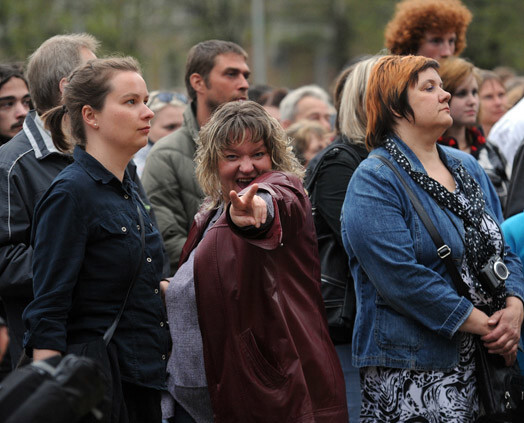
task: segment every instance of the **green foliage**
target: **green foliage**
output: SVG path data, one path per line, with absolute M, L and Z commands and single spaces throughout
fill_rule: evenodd
M 205 39 L 216 38 L 235 41 L 251 52 L 252 39 L 251 24 L 251 0 L 0 0 L 0 61 L 23 60 L 46 39 L 55 34 L 84 31 L 94 34 L 103 44 L 102 54 L 122 54 L 135 56 L 141 61 L 150 89 L 183 87 L 183 72 L 187 52 L 192 45 Z M 383 30 L 394 11 L 395 1 L 389 0 L 262 0 L 265 7 L 267 72 L 271 85 L 294 87 L 306 83 L 315 82 L 327 87 L 343 67 L 355 57 L 365 54 L 375 54 L 383 49 Z M 468 46 L 463 54 L 481 68 L 491 69 L 499 65 L 511 66 L 520 73 L 524 72 L 524 56 L 522 52 L 524 37 L 524 0 L 463 0 L 475 16 L 467 34 Z
M 520 0 L 505 0 L 496 2 L 489 0 L 470 0 L 464 2 L 472 12 L 474 17 L 467 34 L 468 45 L 462 56 L 469 58 L 478 66 L 485 69 L 491 69 L 500 65 L 510 66 L 520 72 L 524 72 L 524 56 L 522 52 L 524 45 L 524 26 L 522 22 L 524 15 L 524 2 Z

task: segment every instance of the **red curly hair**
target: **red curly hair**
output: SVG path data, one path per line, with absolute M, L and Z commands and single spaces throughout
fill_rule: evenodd
M 466 30 L 472 19 L 472 13 L 458 0 L 404 0 L 397 4 L 395 15 L 387 25 L 385 31 L 385 44 L 392 54 L 404 55 L 417 54 L 419 47 L 427 32 L 431 32 L 439 34 L 447 32 L 455 32 L 457 37 L 454 55 L 459 55 L 466 46 Z

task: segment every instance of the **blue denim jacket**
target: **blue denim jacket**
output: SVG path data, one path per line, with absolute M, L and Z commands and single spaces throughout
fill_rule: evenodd
M 142 267 L 128 299 L 124 312 L 111 342 L 117 346 L 122 379 L 133 384 L 159 389 L 165 386 L 166 360 L 170 345 L 164 308 L 159 289 L 159 282 L 162 276 L 163 256 L 161 237 L 146 211 L 138 194 L 136 185 L 126 172 L 122 183 L 93 157 L 77 146 L 74 152 L 75 162 L 61 172 L 36 206 L 32 236 L 34 300 L 26 307 L 23 317 L 27 330 L 24 341 L 25 347 L 65 351 L 68 344 L 87 342 L 102 336 L 115 319 L 139 263 L 141 250 L 140 230 L 145 230 L 145 248 Z M 142 214 L 145 228 L 139 229 L 137 204 Z
M 359 166 L 349 184 L 341 215 L 342 235 L 355 285 L 357 301 L 357 310 L 353 341 L 353 364 L 359 367 L 380 366 L 426 370 L 451 369 L 459 363 L 459 329 L 474 308 L 469 300 L 458 295 L 443 262 L 437 255 L 435 245 L 413 207 L 405 190 L 394 173 L 373 154 L 387 157 L 399 170 L 422 203 L 444 241 L 451 249 L 453 259 L 458 267 L 462 263 L 464 251 L 464 229 L 461 219 L 440 207 L 396 162 L 383 147 L 377 149 Z M 449 169 L 454 169 L 461 163 L 481 185 L 486 203 L 486 212 L 502 223 L 502 212 L 495 191 L 486 174 L 471 155 L 446 147 L 437 146 L 441 158 Z M 521 263 L 506 245 L 504 260 L 511 273 L 506 283 L 509 294 L 524 299 L 524 282 Z M 425 172 L 421 162 L 404 142 L 394 139 L 400 149 L 406 156 L 415 170 Z

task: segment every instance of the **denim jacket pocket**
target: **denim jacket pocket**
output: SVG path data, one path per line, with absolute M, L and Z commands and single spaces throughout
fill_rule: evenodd
M 396 349 L 419 350 L 422 345 L 422 335 L 417 323 L 412 318 L 404 316 L 394 310 L 382 300 L 377 299 L 376 304 L 376 314 L 375 337 L 378 346 L 385 349 Z
M 241 342 L 241 349 L 248 364 L 248 368 L 251 368 L 256 377 L 267 387 L 275 389 L 281 387 L 286 382 L 287 378 L 282 371 L 271 364 L 269 362 L 264 356 L 257 345 L 255 338 L 251 330 L 248 329 L 239 335 Z

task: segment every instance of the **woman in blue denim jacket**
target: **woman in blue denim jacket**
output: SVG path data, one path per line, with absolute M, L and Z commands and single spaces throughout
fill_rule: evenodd
M 353 364 L 361 368 L 362 403 L 361 421 L 410 420 L 468 422 L 478 418 L 480 407 L 476 389 L 473 334 L 479 335 L 490 352 L 503 355 L 509 365 L 515 360 L 523 314 L 524 282 L 520 261 L 505 245 L 499 226 L 503 217 L 495 191 L 484 171 L 470 155 L 436 144 L 437 139 L 452 123 L 449 111 L 450 94 L 443 90 L 436 61 L 418 56 L 386 56 L 377 63 L 370 77 L 366 99 L 368 119 L 366 145 L 373 153 L 358 168 L 349 184 L 341 216 L 343 242 L 348 254 L 357 296 L 357 311 L 353 340 Z M 412 206 L 407 193 L 394 173 L 373 155 L 382 155 L 393 163 L 420 200 L 444 241 L 451 249 L 452 257 L 469 289 L 472 301 L 458 294 L 429 234 Z M 478 281 L 478 271 L 490 257 L 502 257 L 510 272 L 508 279 L 492 294 Z M 481 311 L 481 307 L 496 311 L 491 316 Z

